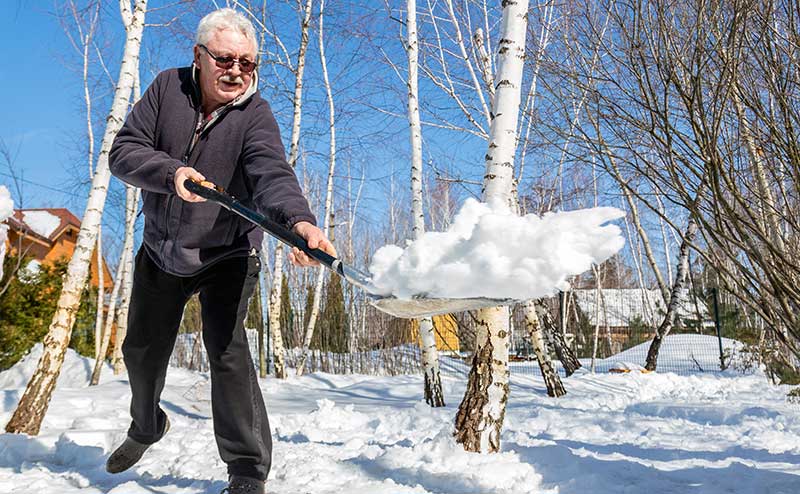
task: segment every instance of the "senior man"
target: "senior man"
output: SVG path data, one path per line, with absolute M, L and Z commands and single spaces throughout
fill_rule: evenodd
M 243 203 L 286 225 L 305 238 L 311 248 L 319 248 L 335 255 L 335 249 L 318 228 L 293 171 L 287 163 L 278 128 L 267 102 L 258 95 L 256 65 L 257 44 L 255 30 L 247 18 L 231 9 L 220 9 L 205 16 L 198 26 L 192 66 L 161 72 L 129 115 L 110 152 L 110 167 L 115 176 L 143 190 L 144 242 L 136 257 L 127 334 L 122 348 L 132 393 L 130 409 L 132 420 L 125 442 L 108 457 L 107 470 L 113 473 L 124 471 L 137 463 L 149 446 L 161 439 L 170 426 L 167 416 L 159 405 L 169 361 L 186 301 L 196 292 L 200 296 L 203 338 L 210 362 L 213 423 L 219 454 L 228 467 L 229 494 L 261 494 L 270 468 L 272 444 L 266 410 L 254 370 L 243 325 L 249 300 L 258 279 L 262 232 L 230 212 L 187 191 L 183 182 L 208 180 L 223 187 Z M 295 248 L 289 256 L 292 264 L 306 266 L 317 264 Z

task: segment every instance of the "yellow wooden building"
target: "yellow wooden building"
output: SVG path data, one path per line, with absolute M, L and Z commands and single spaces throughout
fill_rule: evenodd
M 450 314 L 446 314 L 432 317 L 437 348 L 441 352 L 458 352 L 460 349 L 458 334 L 458 324 L 454 315 Z M 409 320 L 411 342 L 419 344 L 419 320 Z

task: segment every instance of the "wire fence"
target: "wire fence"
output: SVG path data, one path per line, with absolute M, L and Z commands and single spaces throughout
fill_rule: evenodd
M 626 289 L 589 289 L 564 292 L 545 301 L 544 308 L 549 314 L 552 325 L 545 333 L 549 351 L 559 372 L 565 373 L 553 351 L 553 333 L 558 332 L 586 369 L 598 372 L 621 372 L 644 367 L 649 346 L 666 313 L 661 296 L 656 290 Z M 738 370 L 747 370 L 746 352 L 742 343 L 726 333 L 718 311 L 715 307 L 716 293 L 711 291 L 704 296 L 684 292 L 678 308 L 676 325 L 660 347 L 657 371 L 682 374 L 722 371 L 738 365 Z M 421 371 L 418 328 L 414 321 L 393 319 L 373 309 L 364 314 L 362 328 L 373 327 L 368 336 L 351 335 L 349 351 L 330 351 L 319 345 L 309 351 L 305 368 L 307 372 L 354 373 L 386 375 L 415 374 Z M 434 317 L 434 322 L 441 372 L 445 375 L 465 375 L 469 372 L 477 327 L 473 314 L 467 313 Z M 510 312 L 510 345 L 509 352 L 511 372 L 528 375 L 540 375 L 540 370 L 525 326 L 523 308 L 516 305 Z M 208 371 L 208 363 L 196 333 L 181 334 L 172 357 L 172 365 Z M 283 349 L 287 367 L 296 367 L 302 351 L 295 347 Z M 257 363 L 258 347 L 258 331 L 248 330 L 251 352 Z M 360 328 L 347 328 L 355 332 Z

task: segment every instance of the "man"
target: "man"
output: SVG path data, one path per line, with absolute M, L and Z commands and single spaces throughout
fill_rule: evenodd
M 262 494 L 271 463 L 271 438 L 266 411 L 249 352 L 243 321 L 260 269 L 258 253 L 263 233 L 232 213 L 185 190 L 185 180 L 208 181 L 221 186 L 245 204 L 282 223 L 306 239 L 310 247 L 336 254 L 332 245 L 319 230 L 291 167 L 287 164 L 279 130 L 267 102 L 258 95 L 256 65 L 257 44 L 254 26 L 242 15 L 231 9 L 220 9 L 204 17 L 198 27 L 192 67 L 168 70 L 159 74 L 128 117 L 110 152 L 110 167 L 115 176 L 143 190 L 144 242 L 136 257 L 127 335 L 122 348 L 132 393 L 130 409 L 132 420 L 126 441 L 108 458 L 107 471 L 115 473 L 131 468 L 151 445 L 162 438 L 170 424 L 159 404 L 167 367 L 185 304 L 194 293 L 199 293 L 203 326 L 203 338 L 210 362 L 214 432 L 221 459 L 228 465 L 230 494 Z M 289 257 L 294 265 L 308 266 L 317 264 L 295 248 Z

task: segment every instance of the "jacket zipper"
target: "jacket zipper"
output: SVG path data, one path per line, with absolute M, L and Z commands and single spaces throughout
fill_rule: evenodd
M 181 161 L 184 165 L 188 165 L 191 154 L 196 144 L 195 136 L 196 132 L 198 117 L 199 119 L 200 108 L 198 107 L 195 112 L 192 129 Z M 173 202 L 175 198 L 175 194 L 169 194 L 167 202 L 165 216 L 165 235 L 164 240 L 166 241 L 169 237 L 170 227 L 170 218 Z M 163 252 L 166 242 L 162 242 L 162 254 L 161 258 L 164 259 L 165 257 Z
M 184 165 L 189 166 L 189 161 L 196 146 L 203 134 L 211 128 L 212 122 L 203 125 L 198 133 L 197 124 L 200 114 L 200 107 L 198 106 L 195 111 L 193 128 L 186 146 L 184 154 L 181 161 Z M 168 195 L 168 201 L 166 209 L 165 232 L 165 241 L 169 236 L 169 230 L 170 216 L 175 194 Z M 226 107 L 214 120 L 213 124 L 221 119 L 230 109 Z M 162 258 L 163 260 L 163 251 Z

